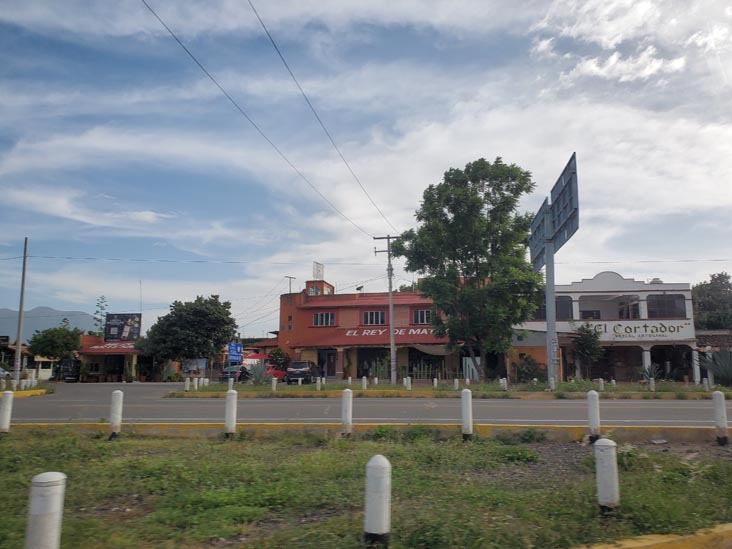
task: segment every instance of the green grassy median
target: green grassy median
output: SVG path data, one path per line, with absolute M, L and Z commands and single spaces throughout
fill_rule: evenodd
M 365 465 L 374 454 L 384 454 L 393 465 L 392 510 L 392 547 L 567 547 L 649 533 L 688 532 L 717 523 L 732 521 L 732 463 L 729 449 L 708 445 L 693 447 L 620 446 L 619 455 L 622 507 L 612 516 L 601 516 L 597 511 L 591 446 L 542 443 L 540 433 L 497 441 L 480 440 L 465 444 L 457 437 L 442 438 L 436 430 L 419 426 L 400 430 L 379 426 L 348 441 L 313 433 L 281 433 L 255 439 L 176 439 L 127 435 L 109 443 L 104 436 L 82 435 L 71 430 L 49 431 L 39 430 L 17 431 L 0 439 L 0 547 L 22 547 L 31 477 L 45 471 L 62 471 L 68 476 L 63 525 L 62 548 L 221 547 L 361 547 Z

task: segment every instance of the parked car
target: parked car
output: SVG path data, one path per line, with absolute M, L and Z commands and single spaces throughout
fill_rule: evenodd
M 276 378 L 279 382 L 284 381 L 286 376 L 286 372 L 282 370 L 276 369 L 273 364 L 269 364 L 264 376 Z
M 233 379 L 237 382 L 245 382 L 249 380 L 250 376 L 250 372 L 246 367 L 238 365 L 234 365 L 230 366 L 227 366 L 223 368 L 218 377 L 218 382 L 224 382 Z
M 286 372 L 285 379 L 288 385 L 292 383 L 297 383 L 299 378 L 304 383 L 312 383 L 316 377 L 320 376 L 319 368 L 313 361 L 293 361 L 288 367 Z
M 10 378 L 11 377 L 11 373 L 6 370 L 2 368 L 0 368 L 0 379 Z

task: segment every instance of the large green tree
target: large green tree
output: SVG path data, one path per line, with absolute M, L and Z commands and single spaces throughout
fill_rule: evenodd
M 192 302 L 175 301 L 170 307 L 170 313 L 160 318 L 149 330 L 146 337 L 141 339 L 137 345 L 144 353 L 160 359 L 170 359 L 174 360 L 198 358 L 212 359 L 219 354 L 227 343 L 233 340 L 236 334 L 236 323 L 231 314 L 231 302 L 221 302 L 216 294 L 207 298 L 198 297 Z
M 445 173 L 442 183 L 430 185 L 423 193 L 423 201 L 415 216 L 419 226 L 402 234 L 393 247 L 394 255 L 406 257 L 406 270 L 423 274 L 420 290 L 433 301 L 439 314 L 433 315 L 432 325 L 438 336 L 447 335 L 453 347 L 465 345 L 482 380 L 485 376 L 486 356 L 488 352 L 503 353 L 510 348 L 515 326 L 529 319 L 543 295 L 542 277 L 533 271 L 526 258 L 531 215 L 518 213 L 518 200 L 534 188 L 530 173 L 514 164 L 505 164 L 499 157 L 492 163 L 482 158 L 466 165 L 464 170 L 452 168 Z
M 573 338 L 572 345 L 576 360 L 576 370 L 575 374 L 577 379 L 581 379 L 582 375 L 581 366 L 584 365 L 587 379 L 591 379 L 591 372 L 592 366 L 604 355 L 604 350 L 600 342 L 600 338 L 599 334 L 588 322 L 576 328 L 577 337 Z
M 715 274 L 710 274 L 710 281 L 700 283 L 692 287 L 692 296 L 694 308 L 694 317 L 696 329 L 732 329 L 732 282 L 729 275 L 725 271 Z
M 71 328 L 66 324 L 57 327 L 48 329 L 41 331 L 36 331 L 30 339 L 28 345 L 29 349 L 32 354 L 51 358 L 60 359 L 70 358 L 73 352 L 79 350 L 80 346 L 82 331 L 76 328 Z

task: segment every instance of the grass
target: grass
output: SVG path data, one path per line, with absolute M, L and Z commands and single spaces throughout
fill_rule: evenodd
M 444 439 L 433 429 L 421 426 L 401 431 L 385 426 L 353 439 L 337 439 L 306 432 L 253 440 L 244 434 L 231 441 L 125 436 L 114 442 L 69 431 L 22 431 L 0 438 L 0 547 L 22 548 L 30 479 L 41 472 L 57 470 L 68 474 L 62 538 L 63 548 L 130 548 L 219 546 L 348 548 L 362 546 L 365 463 L 375 454 L 383 454 L 392 462 L 392 547 L 484 547 L 488 548 L 567 547 L 648 533 L 685 532 L 732 519 L 732 464 L 727 460 L 700 461 L 692 465 L 668 454 L 649 456 L 629 448 L 621 451 L 621 508 L 612 516 L 601 516 L 596 507 L 590 448 L 577 448 L 585 457 L 569 472 L 565 466 L 548 475 L 537 447 L 520 444 L 540 440 L 538 433 L 520 433 L 505 442 L 478 440 L 465 445 L 458 437 Z

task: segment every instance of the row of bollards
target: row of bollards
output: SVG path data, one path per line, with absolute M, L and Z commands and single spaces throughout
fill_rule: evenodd
M 33 389 L 38 387 L 39 381 L 37 378 L 31 378 L 27 379 L 21 379 L 19 383 L 16 379 L 10 379 L 10 387 L 12 391 L 21 390 Z M 0 378 L 0 392 L 4 392 L 7 387 L 7 382 L 5 378 Z
M 207 378 L 191 378 L 187 377 L 184 382 L 184 391 L 187 392 L 192 391 L 190 390 L 196 391 L 200 388 L 206 387 L 210 384 L 210 380 Z M 233 388 L 233 379 L 229 379 L 229 388 Z

